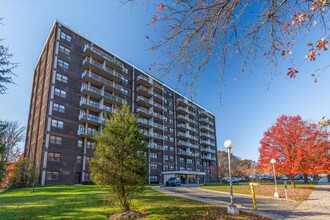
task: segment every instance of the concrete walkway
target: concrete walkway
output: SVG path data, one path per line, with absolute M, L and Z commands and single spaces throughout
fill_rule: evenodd
M 274 219 L 283 219 L 293 212 L 292 211 L 300 204 L 298 202 L 277 200 L 271 199 L 261 198 L 257 198 L 258 210 L 253 210 L 253 205 L 252 201 L 251 196 L 247 195 L 235 195 L 234 202 L 240 210 L 256 214 Z M 228 194 L 223 192 L 202 190 L 193 185 L 186 186 L 182 185 L 181 187 L 171 187 L 157 186 L 153 187 L 154 190 L 171 195 L 185 198 L 202 202 L 220 206 L 227 207 L 230 203 L 230 198 Z
M 309 198 L 305 201 L 300 204 L 289 217 L 285 218 L 287 219 L 307 220 L 321 220 L 330 219 L 330 183 L 328 182 L 327 181 L 327 177 L 322 177 L 319 181 L 313 192 L 311 194 Z

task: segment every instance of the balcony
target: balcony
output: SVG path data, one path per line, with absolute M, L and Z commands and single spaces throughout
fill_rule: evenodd
M 137 100 L 136 98 L 137 103 L 141 104 L 140 105 L 148 108 L 152 106 L 153 102 L 150 100 L 146 98 L 141 96 L 137 96 Z
M 188 107 L 184 107 L 180 106 L 176 108 L 176 110 L 177 112 L 185 115 L 189 114 L 189 112 Z
M 155 82 L 153 83 L 154 91 L 161 94 L 162 94 L 162 93 L 164 90 L 162 86 L 163 85 L 158 84 Z
M 162 131 L 164 130 L 164 126 L 160 124 L 154 122 L 152 123 L 154 128 Z
M 145 117 L 146 117 L 150 118 L 152 115 L 152 111 L 146 108 L 142 107 L 137 107 L 136 112 Z
M 154 95 L 154 100 L 159 102 L 163 102 L 164 100 L 164 98 L 160 95 L 154 92 L 152 92 L 153 97 Z
M 149 143 L 148 146 L 150 149 L 160 150 L 164 150 L 164 146 L 154 143 Z
M 200 135 L 201 137 L 205 137 L 213 139 L 215 138 L 215 136 L 207 133 L 205 132 L 201 132 Z
M 103 86 L 103 85 L 108 89 L 112 91 L 117 92 L 119 93 L 123 91 L 123 87 L 117 84 L 102 77 L 97 75 L 97 74 L 90 72 L 86 70 L 85 70 L 82 75 L 82 79 L 92 82 L 95 85 L 99 86 Z
M 153 133 L 153 138 L 156 139 L 160 140 L 164 140 L 164 139 L 163 135 L 161 135 L 157 133 Z
M 199 115 L 203 115 L 208 117 L 212 117 L 212 115 L 208 112 L 206 110 L 200 109 L 198 112 Z
M 118 104 L 123 104 L 124 102 L 124 100 L 116 96 L 106 92 L 103 93 L 103 94 L 105 101 L 109 102 L 115 105 Z
M 161 104 L 154 102 L 153 103 L 154 109 L 157 110 L 158 108 L 159 111 L 163 111 L 164 109 L 164 108 Z
M 148 88 L 141 85 L 137 87 L 137 93 L 144 96 L 149 98 L 150 97 L 152 96 L 152 92 L 151 89 Z
M 211 156 L 202 155 L 202 159 L 207 160 L 216 160 L 216 158 Z
M 81 93 L 85 95 L 88 95 L 92 97 L 97 99 L 101 99 L 103 96 L 103 92 L 102 90 L 92 86 L 90 86 L 86 84 L 82 83 L 81 89 Z
M 213 151 L 211 148 L 201 148 L 200 151 L 210 153 L 216 153 L 214 149 Z
M 90 70 L 99 74 L 108 79 L 109 79 L 113 80 L 117 82 L 121 82 L 124 78 L 123 75 L 109 68 L 94 60 L 89 59 L 91 58 L 86 57 L 83 61 L 83 67 L 86 69 L 90 69 Z
M 80 102 L 80 107 L 92 110 L 92 111 L 97 112 L 105 111 L 109 113 L 115 113 L 116 111 L 115 109 L 104 105 L 102 105 L 96 102 L 89 100 L 91 101 L 86 101 L 88 100 L 82 97 L 81 101 Z
M 208 131 L 214 133 L 214 129 L 211 128 L 211 127 L 203 125 L 200 125 L 199 128 L 201 131 Z
M 199 146 L 197 145 L 192 144 L 188 142 L 182 141 L 178 141 L 177 144 L 179 146 L 188 147 L 196 149 L 199 149 Z
M 78 129 L 77 135 L 80 137 L 94 137 L 95 130 L 85 129 Z M 96 133 L 99 134 L 101 133 L 97 131 Z
M 153 123 L 150 121 L 146 119 L 142 118 L 138 118 L 137 121 L 137 122 L 141 124 L 141 127 L 145 127 L 148 128 L 152 127 Z
M 107 65 L 108 66 L 112 68 L 113 68 L 119 72 L 121 72 L 124 67 L 124 66 L 122 63 L 98 49 L 92 46 L 87 44 L 84 48 L 84 55 L 86 56 L 90 56 L 94 57 L 94 59 L 99 61 L 102 62 L 105 60 Z
M 178 124 L 177 126 L 179 129 L 187 131 L 188 130 L 192 132 L 193 132 L 197 133 L 197 129 L 185 124 Z
M 97 126 L 99 126 L 105 123 L 105 120 L 104 119 L 94 115 L 90 114 L 83 113 L 85 114 L 80 114 L 78 120 L 79 122 L 86 123 Z
M 152 113 L 154 118 L 156 118 L 162 121 L 164 120 L 164 116 L 158 113 L 154 112 Z
M 146 86 L 151 87 L 151 82 L 152 84 L 151 77 L 149 77 L 142 75 L 138 75 L 137 78 L 137 82 L 138 82 L 143 85 Z
M 176 99 L 177 103 L 179 103 L 185 106 L 191 105 L 190 104 L 187 99 L 181 98 L 182 97 Z
M 178 132 L 177 135 L 179 138 L 190 139 L 197 141 L 198 139 L 199 138 L 190 135 L 182 132 Z
M 201 138 L 200 143 L 200 144 L 214 147 L 215 146 L 215 142 L 213 142 L 209 140 L 205 141 L 207 140 L 202 140 Z
M 188 116 L 178 115 L 177 117 L 178 121 L 183 121 L 184 123 L 189 122 L 193 124 L 197 124 L 196 123 L 194 120 L 189 118 Z
M 181 155 L 192 157 L 197 157 L 200 156 L 196 153 L 191 152 L 187 151 L 178 151 L 178 154 Z
M 152 133 L 149 132 L 149 131 L 141 129 L 139 129 L 142 134 L 144 134 L 145 137 L 150 138 L 152 137 Z

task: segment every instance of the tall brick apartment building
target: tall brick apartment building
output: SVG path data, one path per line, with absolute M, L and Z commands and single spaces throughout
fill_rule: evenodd
M 25 156 L 31 159 L 36 165 L 39 170 L 39 181 L 41 185 L 54 184 L 76 184 L 90 179 L 89 166 L 89 161 L 93 160 L 94 144 L 91 138 L 95 131 L 100 131 L 104 123 L 103 114 L 114 113 L 114 107 L 126 102 L 131 107 L 132 111 L 139 114 L 138 122 L 149 146 L 148 160 L 149 182 L 165 182 L 169 177 L 174 176 L 181 178 L 183 182 L 190 183 L 217 178 L 209 168 L 217 166 L 215 119 L 214 115 L 170 88 L 150 75 L 101 48 L 56 20 L 54 24 L 35 68 L 28 123 L 25 148 Z

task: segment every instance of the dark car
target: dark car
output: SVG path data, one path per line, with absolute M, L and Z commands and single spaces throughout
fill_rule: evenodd
M 166 182 L 166 186 L 180 186 L 181 184 L 181 183 L 180 179 L 175 177 L 173 177 L 169 178 Z

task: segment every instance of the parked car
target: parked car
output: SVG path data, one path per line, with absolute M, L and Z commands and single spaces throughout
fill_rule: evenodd
M 166 186 L 180 186 L 181 184 L 181 180 L 178 178 L 174 177 L 170 177 L 166 182 Z
M 294 179 L 295 180 L 300 180 L 299 176 L 295 176 Z
M 233 177 L 232 179 L 232 183 L 238 183 L 239 181 L 237 178 Z M 229 183 L 230 181 L 230 179 L 225 180 Z
M 290 178 L 286 176 L 285 176 L 281 179 L 286 180 L 290 180 Z

